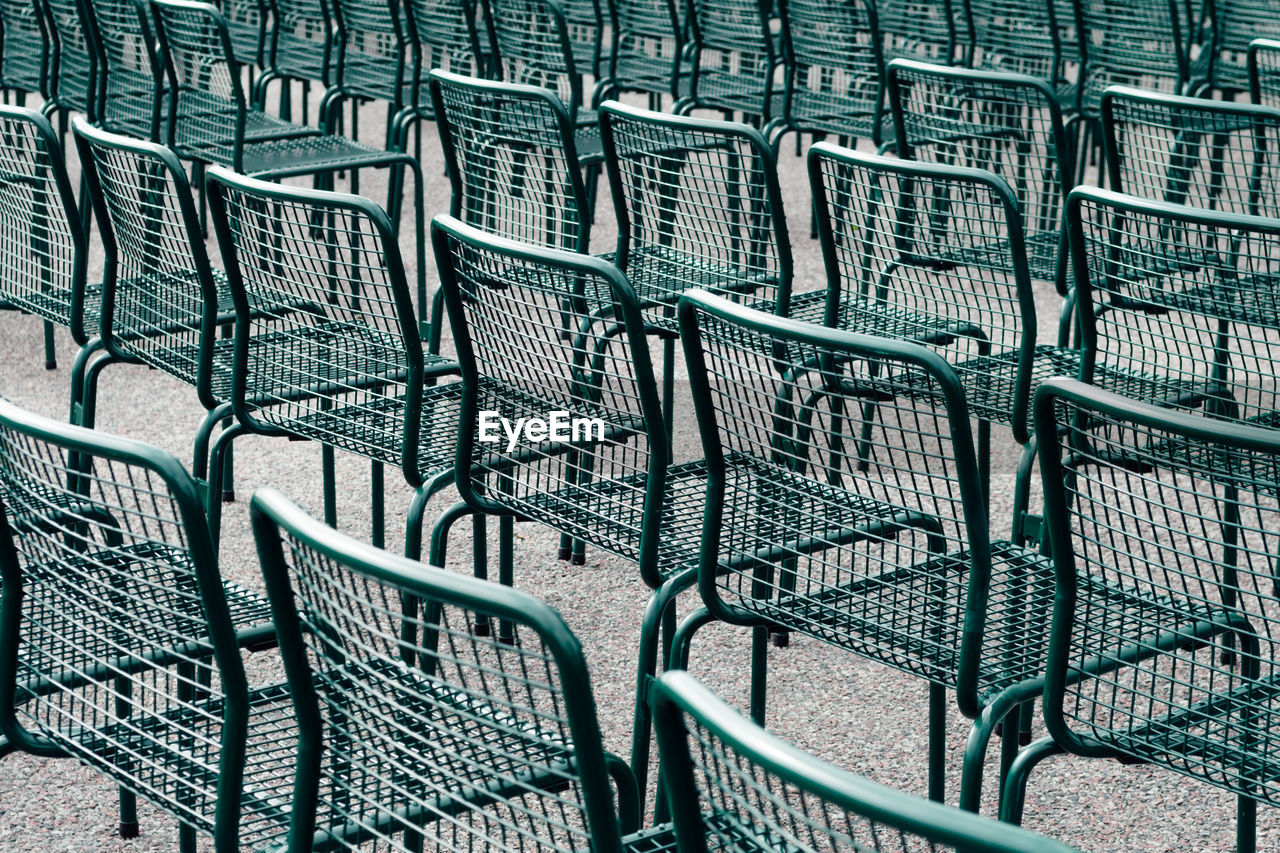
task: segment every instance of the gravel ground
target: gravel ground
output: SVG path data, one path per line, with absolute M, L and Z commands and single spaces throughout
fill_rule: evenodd
M 925 787 L 927 689 L 924 683 L 805 638 L 794 639 L 790 647 L 770 653 L 769 726 L 806 749 L 871 779 L 922 795 Z M 1050 760 L 1034 776 L 1024 825 L 1089 851 L 1226 851 L 1234 848 L 1234 797 L 1163 771 L 1075 757 Z M 533 525 L 518 525 L 516 584 L 560 608 L 586 647 L 607 748 L 628 755 L 639 617 L 649 594 L 633 565 L 591 549 L 585 566 L 573 567 L 554 558 L 559 536 Z M 140 804 L 142 836 L 126 842 L 116 835 L 117 808 L 113 786 L 73 761 L 12 755 L 0 762 L 0 851 L 157 851 L 175 848 L 175 822 L 145 803 Z M 316 514 L 321 512 L 319 447 L 249 436 L 236 442 L 236 502 L 225 507 L 221 567 L 228 577 L 261 588 L 247 523 L 247 498 L 259 486 L 274 486 Z M 203 412 L 191 389 L 159 373 L 135 366 L 113 366 L 105 372 L 100 386 L 98 428 L 151 442 L 189 461 L 193 434 Z M 47 416 L 66 418 L 69 372 L 76 351 L 67 333 L 59 332 L 58 371 L 44 370 L 40 322 L 13 312 L 0 312 L 0 394 Z M 694 673 L 735 704 L 745 707 L 748 636 L 744 630 L 712 625 L 698 636 L 691 664 Z M 781 158 L 782 184 L 793 235 L 797 291 L 822 287 L 818 243 L 808 238 L 809 205 L 806 174 L 789 143 Z M 368 539 L 368 465 L 339 454 L 339 525 L 349 533 Z M 996 431 L 992 443 L 992 536 L 1006 536 L 1017 448 L 1008 432 Z M 428 126 L 423 158 L 427 212 L 447 211 L 448 191 L 433 127 Z M 387 471 L 388 542 L 397 550 L 411 491 Z M 951 709 L 947 799 L 954 803 L 967 721 Z M 592 248 L 607 251 L 616 239 L 606 182 L 602 184 Z M 1038 293 L 1042 340 L 1054 338 L 1059 299 L 1047 284 Z M 1259 850 L 1280 848 L 1280 828 L 1271 811 L 1261 811 Z M 677 417 L 677 455 L 688 458 L 698 453 L 688 413 Z M 450 569 L 469 570 L 469 525 L 451 542 Z M 385 118 L 379 109 L 362 110 L 361 138 L 378 139 Z M 100 274 L 103 252 L 94 236 L 89 275 Z M 361 176 L 366 194 L 386 198 L 378 178 Z M 450 490 L 437 498 L 428 518 L 458 499 Z M 984 812 L 993 812 L 990 761 Z M 411 230 L 406 227 L 404 258 L 413 261 Z M 434 289 L 435 269 L 428 269 L 428 285 Z

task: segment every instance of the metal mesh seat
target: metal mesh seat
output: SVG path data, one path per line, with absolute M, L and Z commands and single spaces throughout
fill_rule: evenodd
M 1115 86 L 1103 95 L 1102 112 L 1109 185 L 1114 190 L 1148 198 L 1228 212 L 1274 216 L 1280 213 L 1280 171 L 1271 152 L 1280 144 L 1280 111 L 1271 108 L 1154 93 Z
M 1182 394 L 1147 400 L 1168 406 L 1198 409 L 1218 419 L 1276 424 L 1280 405 L 1275 377 L 1280 370 L 1276 329 L 1280 327 L 1275 300 L 1275 262 L 1280 250 L 1280 227 L 1274 219 L 1208 211 L 1080 187 L 1069 199 L 1067 218 L 1072 238 L 1082 345 L 1085 354 L 1079 378 L 1089 382 L 1100 370 L 1113 369 L 1148 376 L 1185 389 Z
M 699 851 L 726 849 L 833 849 L 870 853 L 915 850 L 1067 853 L 1071 849 L 1045 838 L 885 788 L 820 760 L 775 737 L 749 721 L 684 672 L 668 672 L 655 684 L 652 700 L 675 830 L 684 850 Z
M 619 236 L 614 260 L 627 275 L 645 311 L 645 320 L 652 328 L 674 330 L 672 307 L 683 291 L 695 287 L 732 295 L 762 309 L 786 312 L 794 273 L 774 154 L 761 133 L 744 124 L 661 114 L 607 101 L 600 110 L 607 169 L 619 225 Z
M 194 482 L 177 461 L 153 447 L 40 418 L 0 402 L 0 570 L 3 574 L 4 664 L 0 677 L 0 727 L 21 750 L 76 758 L 180 818 L 186 838 L 192 825 L 213 829 L 212 804 L 219 792 L 237 798 L 245 749 L 246 680 L 239 650 L 270 644 L 275 637 L 266 600 L 220 578 Z M 219 814 L 221 829 L 235 837 L 235 812 Z M 131 792 L 121 795 L 125 820 L 134 819 Z M 196 700 L 212 697 L 196 711 Z
M 49 53 L 45 32 L 46 23 L 43 19 L 42 4 L 33 0 L 4 0 L 0 5 L 0 88 L 11 89 L 26 93 L 40 93 L 44 91 Z
M 677 100 L 687 93 L 682 89 L 681 58 L 684 45 L 683 33 L 675 0 L 609 0 L 610 45 L 606 63 L 601 70 L 605 75 L 598 88 L 600 96 L 616 97 L 618 93 L 632 91 L 647 93 L 654 99 L 669 95 Z
M 440 71 L 431 72 L 430 83 L 441 144 L 453 190 L 450 214 L 484 230 L 531 243 L 583 253 L 589 248 L 591 207 L 580 169 L 582 158 L 577 150 L 572 118 L 555 94 L 545 88 L 462 77 Z M 600 161 L 599 150 L 593 159 Z
M 52 38 L 52 44 L 43 111 L 47 114 L 58 112 L 64 115 L 74 112 L 91 115 L 96 102 L 96 58 L 90 50 L 90 37 L 81 14 L 80 0 L 42 0 Z
M 929 796 L 942 799 L 946 688 L 955 689 L 959 708 L 970 718 L 1037 680 L 1045 651 L 1043 616 L 1052 595 L 1051 564 L 1032 550 L 1010 542 L 990 541 L 984 494 L 961 376 L 936 354 L 916 344 L 890 341 L 766 315 L 697 291 L 680 302 L 681 334 L 709 477 L 698 584 L 707 610 L 687 619 L 672 664 L 686 656 L 690 634 L 709 618 L 755 627 L 758 637 L 772 625 L 807 635 L 930 681 Z M 762 722 L 765 703 L 765 644 L 753 647 L 752 716 Z M 978 755 L 968 755 L 961 803 L 976 806 L 985 739 Z M 745 470 L 776 472 L 770 477 L 743 478 Z M 762 488 L 770 479 L 785 481 L 785 488 Z
M 621 839 L 620 832 L 633 832 L 639 820 L 637 783 L 622 761 L 604 752 L 582 649 L 557 612 L 526 594 L 387 555 L 327 529 L 276 493 L 255 495 L 251 514 L 274 614 L 288 621 L 281 647 L 299 720 L 300 744 L 290 849 L 309 849 L 313 843 L 348 850 L 372 843 L 394 850 L 460 848 L 618 851 L 672 849 L 669 831 L 660 846 L 649 832 L 639 846 Z M 500 619 L 511 625 L 513 642 L 501 642 L 475 628 Z
M 689 0 L 685 20 L 691 39 L 689 91 L 674 106 L 675 112 L 687 112 L 696 109 L 713 109 L 740 113 L 764 123 L 784 113 L 784 91 L 775 78 L 785 61 L 780 37 L 771 26 L 768 5 L 752 0 Z
M 434 490 L 452 467 L 461 389 L 457 383 L 435 386 L 432 378 L 457 372 L 453 361 L 424 353 L 394 230 L 386 213 L 371 201 L 354 196 L 283 187 L 218 169 L 210 172 L 211 203 L 237 321 L 231 406 L 241 426 L 254 433 L 317 440 L 326 450 L 324 492 L 327 518 L 333 523 L 335 495 L 331 452 L 337 448 L 401 470 L 410 487 Z M 374 483 L 375 538 L 381 541 L 382 489 Z
M 0 298 L 5 306 L 33 314 L 45 320 L 45 365 L 52 370 L 56 365 L 52 326 L 67 327 L 77 344 L 83 345 L 97 328 L 100 302 L 97 290 L 86 287 L 87 247 L 66 169 L 65 157 L 52 125 L 40 114 L 18 107 L 0 106 Z
M 1009 784 L 1007 817 L 1018 820 L 1028 771 L 1047 755 L 1062 752 L 1148 763 L 1235 793 L 1239 803 L 1238 850 L 1256 849 L 1254 821 L 1257 804 L 1277 802 L 1277 751 L 1273 721 L 1280 695 L 1276 683 L 1277 541 L 1280 519 L 1275 486 L 1280 447 L 1277 432 L 1159 409 L 1061 379 L 1040 389 L 1036 409 L 1051 544 L 1058 578 L 1043 711 L 1053 739 L 1036 743 L 1025 754 Z M 1139 612 L 1099 593 L 1102 587 L 1119 588 L 1148 606 Z
M 1249 65 L 1249 44 L 1259 38 L 1273 39 L 1280 36 L 1280 22 L 1267 5 L 1256 0 L 1215 0 L 1212 7 L 1212 56 L 1209 67 L 1209 82 L 1214 88 L 1227 93 L 1248 92 L 1250 88 Z
M 1250 43 L 1248 56 L 1250 89 L 1253 102 L 1274 107 L 1280 107 L 1280 40 L 1270 39 L 1258 39 Z
M 1013 191 L 1021 223 L 1031 277 L 1055 283 L 1060 294 L 1066 294 L 1066 246 L 1061 237 L 1062 212 L 1074 168 L 1059 104 L 1048 84 L 1040 79 L 1019 74 L 946 68 L 896 59 L 887 70 L 889 101 L 898 130 L 896 153 L 905 158 L 983 169 L 1001 176 Z

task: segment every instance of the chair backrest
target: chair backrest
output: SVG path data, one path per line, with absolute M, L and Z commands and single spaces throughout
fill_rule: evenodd
M 1276 555 L 1280 549 L 1280 508 L 1277 489 L 1280 433 L 1151 406 L 1073 381 L 1053 380 L 1038 390 L 1036 408 L 1047 523 L 1058 579 L 1044 697 L 1044 717 L 1055 740 L 1067 750 L 1093 756 L 1131 756 L 1268 804 L 1280 802 L 1274 754 L 1268 747 L 1274 737 L 1274 682 L 1280 648 Z
M 168 140 L 171 148 L 183 157 L 230 165 L 241 172 L 247 114 L 247 103 L 241 83 L 242 70 L 234 55 L 226 20 L 216 6 L 192 0 L 152 0 L 157 31 L 169 80 L 170 92 Z
M 0 574 L 4 578 L 0 645 L 0 730 L 20 748 L 43 754 L 71 755 L 206 832 L 215 831 L 214 806 L 220 791 L 239 794 L 246 743 L 247 687 L 232 620 L 234 614 L 262 627 L 270 621 L 266 603 L 220 578 L 197 485 L 177 460 L 152 446 L 45 419 L 0 401 Z M 217 827 L 234 837 L 237 816 L 235 808 L 218 813 Z
M 1022 221 L 1032 275 L 1041 280 L 1064 281 L 1065 248 L 1060 238 L 1063 206 L 1074 170 L 1057 96 L 1042 79 L 1026 75 L 928 65 L 907 60 L 893 60 L 887 69 L 889 100 L 895 124 L 898 156 L 950 165 L 984 169 L 1002 177 L 1015 194 Z
M 687 293 L 679 303 L 680 331 L 709 480 L 704 511 L 699 585 L 703 600 L 715 618 L 736 624 L 774 624 L 799 631 L 902 670 L 957 686 L 962 658 L 975 665 L 984 627 L 987 583 L 992 572 L 989 532 L 965 392 L 955 371 L 937 354 L 916 344 L 856 334 L 753 311 L 702 291 Z M 962 707 L 977 707 L 972 684 L 960 688 Z
M 451 215 L 479 228 L 525 242 L 578 252 L 588 251 L 591 211 L 578 163 L 572 119 L 556 95 L 545 88 L 465 77 L 434 70 L 430 76 L 433 110 L 452 187 Z
M 3 0 L 0 4 L 0 87 L 27 92 L 38 93 L 43 91 L 49 58 L 49 43 L 47 39 L 42 0 Z
M 347 95 L 386 101 L 395 107 L 407 104 L 412 94 L 412 83 L 409 26 L 399 1 L 369 2 L 362 0 L 332 0 L 332 8 L 337 26 L 336 43 L 336 64 L 333 82 Z
M 461 75 L 472 76 L 486 73 L 488 59 L 483 51 L 478 31 L 477 4 L 469 0 L 407 0 L 404 13 L 408 19 L 412 44 L 416 46 L 417 54 L 414 61 L 415 91 L 414 102 L 421 109 L 431 108 L 431 99 L 427 79 L 429 72 L 439 69 Z M 487 32 L 484 38 L 487 46 L 488 38 Z
M 565 16 L 567 31 L 576 67 L 581 74 L 590 74 L 598 78 L 601 70 L 600 64 L 604 26 L 604 15 L 600 0 L 562 0 L 561 7 Z
M 467 503 L 485 512 L 517 513 L 593 543 L 604 534 L 615 552 L 639 564 L 645 581 L 655 588 L 662 582 L 654 568 L 662 543 L 655 514 L 662 506 L 668 444 L 638 302 L 630 285 L 616 267 L 598 258 L 515 243 L 486 233 L 448 217 L 436 217 L 432 232 L 435 254 L 464 384 L 456 469 L 456 486 Z M 543 424 L 510 441 L 505 433 L 530 419 Z M 564 334 L 599 324 L 604 317 L 616 327 L 589 334 Z M 582 512 L 557 512 L 562 507 L 581 507 Z
M 734 848 L 742 837 L 766 849 L 825 849 L 891 853 L 910 850 L 969 853 L 1068 853 L 1072 849 L 1030 832 L 882 786 L 819 759 L 774 736 L 723 701 L 685 671 L 668 671 L 649 689 L 667 792 L 680 849 L 692 853 Z
M 1248 57 L 1248 68 L 1251 97 L 1254 103 L 1280 108 L 1280 39 L 1258 39 L 1250 43 Z
M 497 77 L 505 81 L 546 88 L 556 93 L 576 120 L 579 108 L 584 106 L 582 74 L 588 69 L 578 69 L 563 6 L 556 0 L 485 0 L 486 17 L 496 62 Z
M 1213 29 L 1212 36 L 1211 81 L 1214 87 L 1229 92 L 1248 92 L 1250 87 L 1249 66 L 1249 44 L 1260 38 L 1271 39 L 1280 38 L 1280 21 L 1268 5 L 1254 0 L 1215 0 L 1212 4 L 1206 4 L 1206 8 L 1211 8 Z
M 1036 77 L 1055 87 L 1064 79 L 1060 23 L 1056 15 L 1062 10 L 1059 2 L 1028 3 L 1017 0 L 965 0 L 972 42 L 969 46 L 969 66 Z M 1072 8 L 1067 4 L 1065 12 L 1073 19 Z
M 608 54 L 607 89 L 610 93 L 636 91 L 662 96 L 678 97 L 677 76 L 679 72 L 684 35 L 675 0 L 608 0 L 611 43 Z
M 881 141 L 881 118 L 885 109 L 883 92 L 884 40 L 880 35 L 876 4 L 870 0 L 830 3 L 823 0 L 783 0 L 779 5 L 784 38 L 793 59 L 787 69 L 784 113 L 787 127 L 800 132 L 828 132 L 870 139 L 878 145 Z
M 92 115 L 97 105 L 97 59 L 90 47 L 89 23 L 83 16 L 83 0 L 42 0 L 48 27 L 53 37 L 45 97 L 57 110 Z
M 1280 366 L 1280 322 L 1271 284 L 1280 250 L 1280 220 L 1203 210 L 1089 188 L 1076 188 L 1068 200 L 1067 221 L 1071 236 L 1083 361 L 1079 379 L 1103 384 L 1116 370 L 1147 378 L 1124 390 L 1127 396 L 1181 408 L 1196 408 L 1218 418 L 1280 424 L 1280 391 L 1275 382 Z
M 669 309 L 682 292 L 695 286 L 734 295 L 746 303 L 786 313 L 794 271 L 774 152 L 759 131 L 747 125 L 653 112 L 610 101 L 601 106 L 601 133 L 619 231 L 615 258 L 647 306 L 668 306 L 645 319 L 654 322 L 671 315 Z
M 72 122 L 77 148 L 86 174 L 105 255 L 102 303 L 102 340 L 108 351 L 118 358 L 148 364 L 196 387 L 202 403 L 209 409 L 226 399 L 230 377 L 213 374 L 213 352 L 220 308 L 219 291 L 201 233 L 198 216 L 186 174 L 173 152 L 158 144 L 109 133 L 77 119 Z
M 211 210 L 236 316 L 235 359 L 232 404 L 239 420 L 258 433 L 302 436 L 403 467 L 408 483 L 419 485 L 417 426 L 422 407 L 424 358 L 395 231 L 386 213 L 375 203 L 358 196 L 291 187 L 248 178 L 214 166 L 207 181 Z
M 689 99 L 696 107 L 741 112 L 765 121 L 776 116 L 774 96 L 778 94 L 774 78 L 776 69 L 783 59 L 776 47 L 769 23 L 770 5 L 756 0 L 687 0 L 686 22 L 692 36 L 693 50 L 690 65 Z
M 108 130 L 157 142 L 162 141 L 161 133 L 167 130 L 162 120 L 167 97 L 163 64 L 158 54 L 152 33 L 150 7 L 142 0 L 81 0 L 94 22 L 91 32 L 99 71 L 98 104 L 95 110 L 96 123 Z
M 0 299 L 15 307 L 70 329 L 76 343 L 82 345 L 96 332 L 98 305 L 85 305 L 87 246 L 67 172 L 64 151 L 50 122 L 39 113 L 22 107 L 0 106 L 0 214 Z
M 957 24 L 967 25 L 960 0 L 944 0 L 940 3 L 935 0 L 879 0 L 875 2 L 877 13 L 877 22 L 886 62 L 897 57 L 913 58 L 928 62 L 949 63 L 956 55 L 957 41 L 967 41 L 968 33 L 957 33 Z
M 1113 86 L 1102 97 L 1102 120 L 1110 189 L 1148 198 L 1218 210 L 1274 216 L 1280 214 L 1280 110 L 1253 105 L 1171 95 Z
M 256 493 L 250 511 L 273 614 L 281 622 L 280 643 L 300 731 L 290 850 L 312 850 L 313 840 L 346 847 L 385 841 L 389 847 L 433 849 L 490 849 L 515 845 L 550 851 L 593 850 L 621 853 L 619 822 L 612 805 L 610 771 L 620 778 L 623 799 L 635 807 L 635 782 L 620 760 L 605 757 L 582 648 L 557 612 L 525 593 L 400 558 L 348 538 L 309 516 L 274 491 Z M 512 626 L 514 642 L 477 633 L 477 621 L 500 618 Z
M 903 340 L 923 342 L 947 355 L 972 398 L 968 401 L 979 418 L 1011 424 L 1020 442 L 1029 434 L 1030 367 L 1036 347 L 1036 312 L 1019 209 L 1014 193 L 1000 176 L 983 170 L 868 155 L 821 143 L 809 150 L 809 174 L 828 280 L 825 323 L 839 328 L 868 331 Z M 1004 380 L 993 384 L 987 377 L 1003 373 Z
M 223 0 L 219 5 L 227 21 L 235 57 L 241 65 L 251 67 L 262 66 L 265 56 L 266 30 L 270 17 L 272 0 Z
M 1112 84 L 1132 85 L 1157 91 L 1179 93 L 1188 82 L 1189 72 L 1187 36 L 1188 16 L 1181 13 L 1179 0 L 1076 0 L 1076 12 L 1082 67 L 1078 84 L 1079 105 L 1089 114 L 1096 115 L 1103 91 Z
M 275 74 L 294 79 L 319 82 L 328 86 L 332 76 L 330 66 L 334 35 L 329 0 L 271 0 L 273 14 L 265 58 L 268 69 Z

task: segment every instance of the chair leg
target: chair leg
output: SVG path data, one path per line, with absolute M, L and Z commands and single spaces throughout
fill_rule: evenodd
M 324 521 L 328 526 L 336 529 L 336 490 L 335 459 L 334 450 L 331 445 L 325 444 L 321 447 L 322 484 L 324 513 Z
M 999 817 L 1001 821 L 1016 825 L 1021 825 L 1025 801 L 1027 784 L 1031 771 L 1043 760 L 1053 755 L 1063 754 L 1065 751 L 1050 738 L 1044 738 L 1032 744 L 1021 752 L 1013 763 L 1003 785 Z
M 407 515 L 406 528 L 405 557 L 420 562 L 422 553 L 422 537 L 424 517 L 427 504 L 434 495 L 453 482 L 453 471 L 447 471 L 437 475 L 416 490 Z
M 385 548 L 385 510 L 384 477 L 383 463 L 374 460 L 371 464 L 371 544 L 380 549 Z
M 1237 853 L 1256 853 L 1257 849 L 1256 834 L 1256 815 L 1257 805 L 1256 801 L 1246 795 L 1238 795 L 1237 802 L 1237 842 L 1236 847 Z
M 937 802 L 945 802 L 945 765 L 947 734 L 947 698 L 945 686 L 931 682 L 929 686 L 928 757 L 928 799 Z
M 98 353 L 103 352 L 103 345 L 100 338 L 95 337 L 89 340 L 78 352 L 72 368 L 70 380 L 70 392 L 69 421 L 73 424 L 81 425 L 84 405 L 84 394 L 86 378 L 91 364 Z
M 983 708 L 971 726 L 964 753 L 959 794 L 959 808 L 975 813 L 979 811 L 986 753 L 991 738 L 996 728 L 1007 719 L 1012 731 L 1017 731 L 1018 718 L 1011 715 L 1025 702 L 1033 700 L 1039 689 L 1039 685 L 1033 684 L 1016 690 L 1011 689 L 999 694 Z
M 45 370 L 57 370 L 57 365 L 56 352 L 55 329 L 54 324 L 46 319 L 44 323 Z
M 196 853 L 196 843 L 197 839 L 195 829 L 184 823 L 179 824 L 179 849 L 180 853 Z
M 210 535 L 216 557 L 220 543 L 220 529 L 222 505 L 221 495 L 222 491 L 222 477 L 226 469 L 225 458 L 230 452 L 231 445 L 235 438 L 247 432 L 241 424 L 235 423 L 222 431 L 213 443 L 209 456 L 209 485 L 206 506 Z

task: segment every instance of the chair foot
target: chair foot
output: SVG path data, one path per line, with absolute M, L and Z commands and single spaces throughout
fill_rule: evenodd
M 57 364 L 56 360 L 46 360 L 45 369 L 51 371 L 57 370 Z
M 136 821 L 122 822 L 119 825 L 119 833 L 122 838 L 129 839 L 139 837 L 140 833 L 139 823 Z
M 575 553 L 572 555 L 571 564 L 574 565 L 585 565 L 585 553 Z
M 234 489 L 223 489 L 221 497 L 223 503 L 235 503 L 235 493 Z
M 558 559 L 562 561 L 570 561 L 572 554 L 572 548 L 569 546 L 561 546 L 558 550 Z
M 791 633 L 789 629 L 774 629 L 771 633 L 772 645 L 777 648 L 784 648 L 790 646 L 790 637 Z
M 474 626 L 474 635 L 478 637 L 487 637 L 491 635 L 491 623 L 487 618 L 482 621 L 478 620 Z

